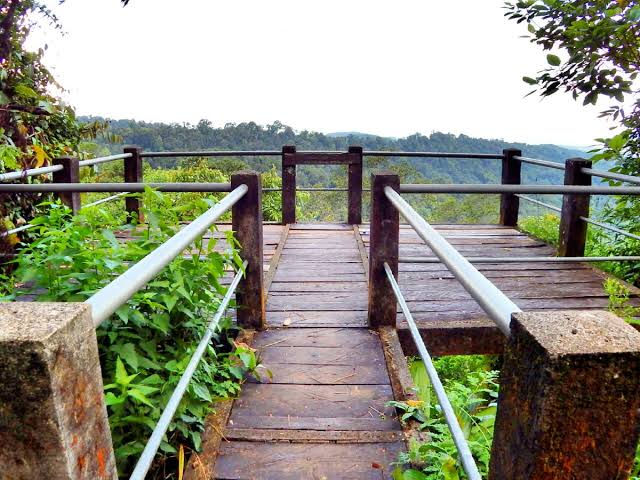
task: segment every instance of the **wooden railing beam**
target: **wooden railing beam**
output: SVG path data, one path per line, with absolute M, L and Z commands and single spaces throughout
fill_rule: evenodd
M 368 298 L 368 321 L 371 328 L 386 326 L 396 327 L 396 321 L 397 307 L 395 295 L 385 272 L 384 264 L 388 263 L 396 279 L 398 275 L 399 223 L 399 212 L 387 198 L 383 189 L 388 186 L 398 192 L 400 183 L 398 175 L 390 172 L 384 172 L 372 175 L 372 197 L 370 219 L 369 287 Z
M 504 149 L 503 152 L 501 180 L 503 184 L 517 185 L 521 184 L 521 162 L 514 159 L 517 156 L 521 156 L 522 152 L 518 149 Z M 509 193 L 504 193 L 501 195 L 500 212 L 500 225 L 513 227 L 517 226 L 519 210 L 519 199 L 516 195 Z
M 265 312 L 263 254 L 262 188 L 260 175 L 253 171 L 245 170 L 233 174 L 231 178 L 231 186 L 233 190 L 244 183 L 248 188 L 248 192 L 232 207 L 232 226 L 236 239 L 240 245 L 240 257 L 248 262 L 244 277 L 239 284 L 236 294 L 237 308 L 237 321 L 239 326 L 246 328 L 263 329 L 265 325 Z

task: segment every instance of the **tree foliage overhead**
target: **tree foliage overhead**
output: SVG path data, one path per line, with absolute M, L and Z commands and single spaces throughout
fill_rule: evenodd
M 56 28 L 60 27 L 57 18 L 44 4 L 35 0 L 7 0 L 0 3 L 0 171 L 15 170 L 44 166 L 56 157 L 77 154 L 81 139 L 94 136 L 104 125 L 96 122 L 83 124 L 77 121 L 73 109 L 56 97 L 62 90 L 42 61 L 44 50 L 30 51 L 25 48 L 25 43 L 32 29 L 40 23 L 48 22 Z M 0 228 L 10 228 L 34 216 L 34 205 L 41 197 L 32 193 L 0 197 Z
M 601 116 L 611 118 L 621 128 L 612 139 L 602 139 L 604 150 L 598 158 L 617 160 L 623 170 L 638 172 L 637 157 L 640 150 L 640 102 L 637 79 L 640 68 L 640 4 L 633 0 L 524 0 L 506 4 L 508 19 L 527 23 L 531 41 L 549 52 L 547 56 L 548 67 L 533 77 L 524 77 L 523 81 L 536 86 L 541 96 L 548 96 L 560 91 L 569 93 L 584 104 L 596 104 L 600 98 L 604 97 L 613 103 L 601 112 Z M 629 157 L 635 157 L 631 163 Z

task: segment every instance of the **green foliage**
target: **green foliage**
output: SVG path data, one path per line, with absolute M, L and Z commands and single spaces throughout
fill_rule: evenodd
M 198 239 L 185 254 L 178 257 L 143 289 L 138 292 L 97 329 L 97 333 L 110 423 L 120 474 L 126 475 L 134 464 L 205 330 L 225 291 L 219 281 L 226 270 L 240 267 L 234 238 L 230 233 L 226 238 L 228 247 L 221 253 L 215 250 L 216 239 Z M 211 205 L 211 200 L 195 199 L 193 203 L 175 207 L 170 196 L 148 190 L 143 197 L 143 212 L 147 223 L 139 226 L 123 226 L 107 211 L 99 207 L 83 209 L 79 215 L 72 217 L 69 210 L 58 203 L 48 205 L 49 215 L 36 218 L 37 239 L 21 249 L 17 262 L 16 277 L 20 284 L 30 286 L 42 301 L 83 301 L 174 235 L 180 228 L 179 221 L 183 214 L 203 210 Z M 195 450 L 199 449 L 205 416 L 211 409 L 213 399 L 237 395 L 245 373 L 255 371 L 258 362 L 253 351 L 245 345 L 236 345 L 232 340 L 237 332 L 226 318 L 215 334 L 165 437 L 156 466 L 158 472 L 182 445 Z M 131 237 L 126 243 L 118 239 L 121 235 Z
M 551 53 L 547 57 L 549 68 L 541 71 L 535 78 L 525 77 L 524 81 L 535 86 L 543 97 L 563 91 L 586 105 L 596 105 L 598 99 L 604 98 L 614 103 L 601 112 L 600 116 L 612 120 L 613 137 L 597 139 L 601 146 L 591 160 L 605 162 L 610 171 L 633 175 L 640 175 L 640 99 L 637 78 L 640 65 L 640 6 L 637 1 L 621 0 L 579 0 L 570 2 L 561 0 L 520 0 L 506 5 L 508 18 L 520 23 L 527 23 L 531 41 L 546 50 L 561 53 L 560 57 Z M 622 229 L 634 232 L 640 231 L 639 217 L 640 201 L 639 197 L 616 197 L 613 204 L 606 203 L 602 215 L 610 222 Z M 619 255 L 636 255 L 640 249 L 637 241 L 605 234 L 591 245 L 593 251 Z M 602 265 L 608 270 L 631 281 L 637 281 L 640 276 L 640 267 L 622 263 Z M 606 181 L 611 185 L 618 185 L 622 182 Z
M 612 278 L 607 278 L 604 283 L 604 288 L 609 296 L 609 310 L 630 323 L 640 323 L 638 319 L 640 315 L 640 307 L 636 307 L 630 304 L 630 298 L 631 292 L 628 286 L 617 280 Z
M 476 356 L 455 356 L 436 359 L 434 363 L 463 432 L 482 475 L 487 477 L 498 393 L 498 371 L 491 369 L 495 360 L 490 357 Z M 399 460 L 401 464 L 411 464 L 413 468 L 406 470 L 398 467 L 394 473 L 394 479 L 403 480 L 450 480 L 466 478 L 459 461 L 456 449 L 429 380 L 423 363 L 419 360 L 415 360 L 410 363 L 410 370 L 416 386 L 419 401 L 401 402 L 389 402 L 401 412 L 400 420 L 404 422 L 412 419 L 418 422 L 421 428 L 429 432 L 430 440 L 422 444 L 412 443 L 407 454 L 402 454 Z
M 518 225 L 522 231 L 534 237 L 551 245 L 557 246 L 558 244 L 560 219 L 557 215 L 551 214 L 543 214 L 545 215 L 526 217 L 519 220 Z
M 39 167 L 50 163 L 53 158 L 65 155 L 80 155 L 79 145 L 83 138 L 93 138 L 107 126 L 103 121 L 84 123 L 77 122 L 73 109 L 60 100 L 56 95 L 62 90 L 42 62 L 43 50 L 30 51 L 25 48 L 25 43 L 32 29 L 40 22 L 49 22 L 59 29 L 60 25 L 56 17 L 43 3 L 35 0 L 8 0 L 0 4 L 0 172 Z M 42 195 L 22 193 L 4 197 L 0 203 L 0 231 L 22 225 L 38 213 L 34 205 L 43 201 Z M 0 250 L 9 251 L 12 246 L 1 240 Z

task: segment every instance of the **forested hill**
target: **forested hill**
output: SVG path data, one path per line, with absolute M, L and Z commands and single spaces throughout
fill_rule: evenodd
M 122 145 L 135 144 L 149 151 L 174 151 L 214 149 L 221 150 L 279 150 L 283 145 L 294 144 L 301 150 L 344 150 L 350 145 L 361 145 L 367 150 L 427 151 L 489 153 L 500 153 L 502 149 L 511 147 L 523 149 L 523 155 L 561 162 L 570 157 L 585 156 L 584 152 L 575 151 L 553 145 L 531 145 L 479 138 L 435 132 L 428 136 L 419 134 L 397 139 L 357 133 L 327 134 L 303 130 L 298 131 L 277 121 L 269 125 L 262 126 L 252 122 L 236 124 L 228 124 L 221 128 L 215 128 L 207 120 L 201 120 L 197 125 L 150 123 L 132 120 L 111 120 L 110 132 L 120 142 L 110 143 L 103 139 L 97 141 L 113 152 L 120 151 Z M 434 159 L 427 162 L 423 159 L 413 159 L 405 162 L 407 166 L 415 167 L 416 172 L 433 181 L 478 182 L 496 181 L 499 170 L 498 161 L 475 161 Z M 525 171 L 525 177 L 533 175 L 537 181 L 558 181 L 560 172 L 539 169 L 531 172 Z M 247 159 L 251 167 L 263 169 L 267 166 L 263 158 L 257 166 Z M 157 166 L 173 166 L 170 162 L 152 162 Z M 81 117 L 83 121 L 96 120 L 98 117 Z M 271 163 L 277 164 L 278 160 L 271 159 Z

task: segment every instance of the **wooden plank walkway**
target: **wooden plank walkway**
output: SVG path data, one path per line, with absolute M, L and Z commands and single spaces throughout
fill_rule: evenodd
M 442 263 L 400 263 L 399 268 L 399 286 L 432 354 L 497 353 L 501 351 L 503 336 L 478 305 Z M 610 298 L 602 286 L 608 275 L 588 264 L 576 262 L 562 263 L 545 262 L 539 263 L 484 263 L 474 265 L 480 271 L 524 311 L 565 310 L 607 310 Z M 513 228 L 494 225 L 435 225 L 436 230 L 466 257 L 535 257 L 556 255 L 556 249 Z M 401 225 L 399 256 L 434 257 L 432 252 L 409 225 Z M 398 332 L 404 346 L 412 347 L 404 316 L 398 311 Z M 369 225 L 359 225 L 359 231 L 368 252 L 369 246 Z M 638 288 L 631 287 L 631 304 L 640 305 Z
M 257 332 L 253 343 L 273 377 L 245 384 L 239 398 L 233 404 L 219 449 L 212 479 L 371 479 L 390 478 L 391 464 L 405 447 L 400 424 L 385 403 L 394 397 L 379 335 L 367 328 L 367 281 L 369 225 L 296 224 L 286 227 L 268 225 L 265 236 L 265 259 L 273 258 L 267 275 L 267 331 Z M 495 353 L 501 350 L 503 336 L 442 264 L 400 264 L 399 284 L 433 354 Z M 535 263 L 480 264 L 476 267 L 525 310 L 567 309 L 606 309 L 609 299 L 602 286 L 607 275 L 584 263 Z M 554 256 L 554 249 L 511 228 L 489 225 L 438 225 L 437 230 L 465 256 Z M 401 226 L 400 256 L 430 256 L 434 255 L 409 226 Z M 410 352 L 406 321 L 399 313 L 398 334 Z M 638 305 L 638 290 L 633 288 L 632 301 Z
M 235 401 L 225 431 L 215 467 L 214 479 L 377 479 L 390 478 L 391 464 L 405 447 L 400 426 L 392 410 L 385 405 L 393 396 L 381 343 L 376 333 L 366 329 L 366 283 L 365 270 L 353 228 L 349 226 L 293 225 L 289 231 L 268 293 L 267 308 L 268 330 L 256 334 L 254 341 L 264 363 L 273 373 L 273 378 L 244 385 L 240 398 Z

